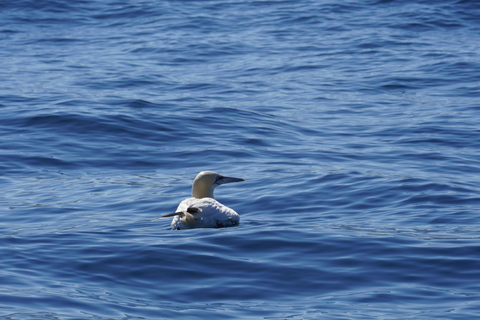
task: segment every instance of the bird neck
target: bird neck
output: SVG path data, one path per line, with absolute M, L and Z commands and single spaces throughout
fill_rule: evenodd
M 192 197 L 197 198 L 206 198 L 204 197 L 214 198 L 214 193 L 213 195 L 214 188 L 212 185 L 208 186 L 204 184 L 200 183 L 196 183 L 194 182 L 192 186 Z

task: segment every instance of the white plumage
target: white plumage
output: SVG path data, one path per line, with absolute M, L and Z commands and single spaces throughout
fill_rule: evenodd
M 174 216 L 171 225 L 173 230 L 197 228 L 227 227 L 234 226 L 239 224 L 240 217 L 237 212 L 212 198 L 204 198 L 200 199 L 194 198 L 190 198 L 181 202 L 175 212 L 182 212 L 183 214 Z M 196 213 L 190 213 L 186 210 L 190 208 L 195 208 L 200 210 Z
M 213 192 L 216 187 L 221 184 L 244 181 L 242 178 L 227 177 L 211 171 L 203 171 L 198 174 L 193 183 L 192 188 L 192 198 L 186 199 L 180 203 L 175 213 L 168 214 L 157 219 L 169 217 L 174 217 L 171 224 L 173 230 L 197 228 L 213 228 L 234 226 L 239 224 L 240 216 L 232 209 L 222 204 L 214 199 Z

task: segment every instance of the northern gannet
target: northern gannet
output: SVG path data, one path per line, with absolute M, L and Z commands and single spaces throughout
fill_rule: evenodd
M 244 181 L 244 179 L 224 176 L 212 171 L 202 171 L 196 177 L 193 182 L 192 189 L 192 197 L 182 201 L 174 213 L 166 215 L 156 219 L 164 218 L 174 216 L 170 226 L 175 230 L 197 228 L 213 228 L 234 226 L 239 224 L 240 217 L 234 210 L 220 203 L 214 199 L 213 193 L 215 188 L 221 184 Z

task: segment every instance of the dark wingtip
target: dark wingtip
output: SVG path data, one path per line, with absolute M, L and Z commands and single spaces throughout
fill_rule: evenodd
M 191 214 L 194 214 L 202 211 L 201 209 L 191 206 L 187 208 L 187 212 Z

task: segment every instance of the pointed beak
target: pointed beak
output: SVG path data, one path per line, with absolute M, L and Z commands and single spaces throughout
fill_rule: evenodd
M 230 177 L 224 176 L 220 176 L 215 183 L 219 185 L 228 183 L 237 182 L 245 181 L 246 180 L 242 178 Z

